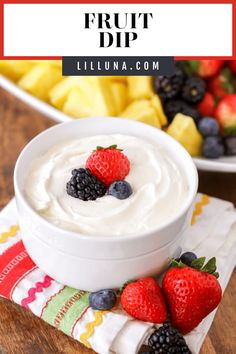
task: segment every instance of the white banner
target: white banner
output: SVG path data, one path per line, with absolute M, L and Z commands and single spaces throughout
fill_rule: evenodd
M 232 4 L 227 4 L 4 4 L 4 56 L 11 56 L 115 56 L 232 56 Z

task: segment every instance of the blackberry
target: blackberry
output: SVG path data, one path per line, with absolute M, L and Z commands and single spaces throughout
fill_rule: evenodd
M 180 91 L 182 87 L 184 82 L 185 76 L 184 72 L 179 64 L 175 64 L 175 68 L 173 74 L 169 76 L 155 76 L 154 79 L 154 89 L 159 96 L 164 100 L 173 98 L 177 96 Z
M 186 81 L 182 89 L 182 98 L 188 102 L 194 104 L 199 102 L 203 99 L 206 89 L 206 84 L 204 80 L 200 78 L 196 77 L 189 77 Z
M 198 110 L 188 104 L 182 100 L 170 100 L 165 103 L 164 108 L 165 114 L 167 115 L 169 123 L 170 122 L 171 122 L 177 113 L 181 113 L 189 116 L 193 118 L 196 123 L 201 119 L 201 115 L 198 111 Z
M 93 175 L 91 173 L 89 169 L 80 168 L 78 169 L 73 169 L 72 172 L 72 176 L 69 182 L 68 181 L 66 186 L 67 194 L 75 198 L 78 198 L 84 201 L 92 200 L 96 200 L 98 197 L 102 197 L 106 192 L 106 188 L 105 184 L 98 179 Z
M 155 354 L 161 353 L 165 354 L 169 353 L 184 354 L 191 354 L 191 352 L 188 347 L 183 336 L 182 336 L 178 330 L 173 327 L 168 323 L 166 323 L 161 327 L 154 332 L 149 338 L 148 343 L 149 345 L 153 350 Z

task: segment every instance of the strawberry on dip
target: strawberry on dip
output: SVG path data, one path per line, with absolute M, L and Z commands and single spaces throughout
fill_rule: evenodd
M 112 183 L 117 180 L 122 180 L 129 174 L 130 168 L 130 163 L 128 158 L 123 154 L 121 150 L 117 148 L 117 145 L 113 145 L 105 148 L 98 146 L 96 150 L 90 155 L 86 162 L 86 168 L 89 168 L 93 175 L 100 179 L 104 184 L 108 186 Z

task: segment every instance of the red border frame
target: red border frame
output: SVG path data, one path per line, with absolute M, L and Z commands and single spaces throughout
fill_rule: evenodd
M 153 0 L 149 0 L 146 2 L 143 0 L 119 0 L 121 1 L 113 0 L 86 0 L 88 1 L 80 0 L 70 0 L 67 2 L 64 0 L 43 0 L 39 1 L 26 0 L 22 1 L 10 0 L 0 0 L 0 59 L 6 59 L 10 60 L 21 59 L 37 59 L 44 60 L 53 59 L 57 60 L 62 58 L 60 57 L 52 56 L 44 56 L 40 57 L 36 56 L 27 57 L 9 56 L 11 57 L 4 56 L 4 4 L 95 4 L 99 3 L 104 4 L 108 3 L 117 4 L 143 4 L 141 3 L 150 4 L 214 4 L 232 4 L 232 56 L 222 57 L 203 57 L 199 56 L 191 57 L 175 57 L 176 60 L 191 59 L 223 59 L 236 60 L 236 4 L 235 0 L 206 0 L 208 1 L 200 0 L 184 0 L 180 1 L 176 0 L 169 0 L 163 1 Z

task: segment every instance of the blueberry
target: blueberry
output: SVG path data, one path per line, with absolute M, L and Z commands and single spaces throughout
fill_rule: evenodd
M 218 123 L 216 119 L 208 117 L 204 117 L 206 118 L 203 118 L 199 121 L 198 128 L 201 134 L 206 137 L 209 136 L 215 136 L 219 135 L 220 128 Z
M 192 252 L 186 252 L 182 254 L 179 260 L 183 261 L 181 262 L 183 263 L 189 266 L 190 266 L 193 260 L 197 259 L 197 256 Z
M 116 298 L 116 293 L 111 289 L 105 289 L 96 292 L 92 292 L 89 297 L 89 302 L 92 309 L 99 310 L 107 310 L 111 309 L 115 305 L 117 297 Z
M 224 139 L 225 150 L 225 154 L 229 156 L 236 155 L 236 136 L 229 136 Z
M 127 181 L 119 180 L 114 182 L 113 182 L 110 186 L 108 190 L 108 194 L 113 196 L 121 200 L 126 199 L 132 194 L 132 189 L 130 185 Z
M 203 156 L 207 157 L 208 158 L 213 158 L 211 159 L 217 158 L 223 155 L 224 155 L 224 147 L 220 138 L 211 136 L 212 137 L 206 137 L 203 146 Z

